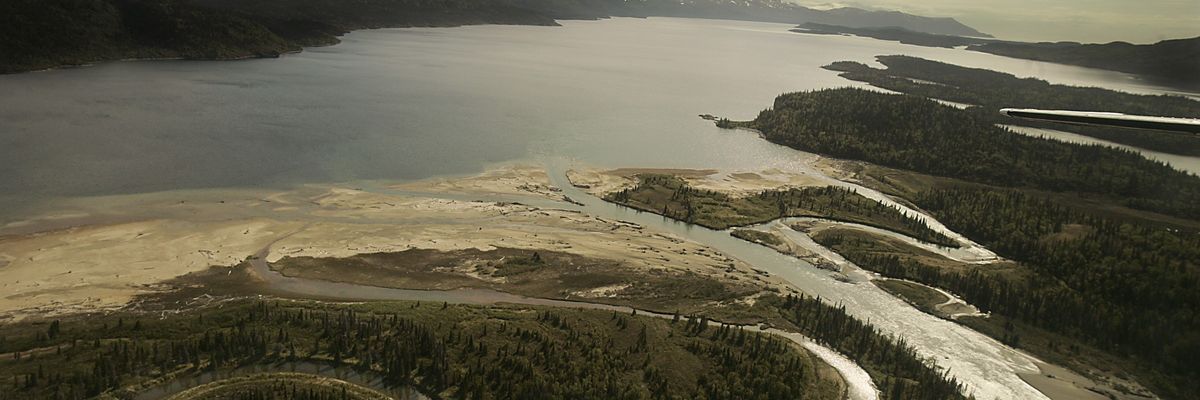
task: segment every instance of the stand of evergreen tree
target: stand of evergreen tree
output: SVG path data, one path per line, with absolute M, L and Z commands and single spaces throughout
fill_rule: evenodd
M 728 325 L 715 326 L 699 315 L 671 320 L 606 311 L 541 308 L 482 307 L 396 302 L 344 305 L 240 300 L 217 307 L 190 311 L 164 318 L 128 313 L 55 322 L 56 336 L 51 339 L 43 322 L 21 322 L 0 327 L 0 352 L 11 353 L 13 359 L 0 362 L 0 399 L 36 398 L 79 399 L 102 395 L 130 396 L 126 388 L 149 379 L 231 369 L 239 366 L 301 360 L 353 367 L 399 386 L 409 386 L 436 397 L 472 399 L 544 398 L 597 399 L 654 399 L 699 398 L 717 399 L 838 398 L 841 390 L 821 382 L 810 358 L 789 340 Z M 790 319 L 821 340 L 870 363 L 886 380 L 889 399 L 961 398 L 957 384 L 915 356 L 911 349 L 886 337 L 838 309 L 813 299 L 789 298 L 782 302 Z M 244 398 L 270 397 L 269 391 L 246 392 Z M 311 398 L 328 398 L 339 393 L 313 393 Z
M 832 307 L 819 298 L 788 295 L 781 301 L 780 312 L 783 317 L 797 326 L 801 332 L 819 342 L 847 355 L 870 373 L 885 399 L 963 399 L 963 386 L 945 371 L 932 367 L 930 362 L 919 355 L 901 339 L 896 339 L 881 333 L 874 327 L 846 313 L 844 306 Z
M 1200 325 L 1195 314 L 1200 304 L 1200 234 L 1194 229 L 1160 222 L 1171 218 L 1144 219 L 1136 212 L 1120 212 L 1120 206 L 1160 213 L 1193 221 L 1200 219 L 1200 177 L 1176 170 L 1132 152 L 1097 146 L 1074 145 L 1019 135 L 994 126 L 995 120 L 915 96 L 887 94 L 857 89 L 836 89 L 782 95 L 753 121 L 741 125 L 760 130 L 767 140 L 805 151 L 978 183 L 933 183 L 931 187 L 911 188 L 904 196 L 954 230 L 1029 268 L 1030 277 L 1015 278 L 978 271 L 953 273 L 909 259 L 855 251 L 854 238 L 823 236 L 822 243 L 841 250 L 849 260 L 890 277 L 908 279 L 951 290 L 976 306 L 1103 349 L 1144 367 L 1143 383 L 1166 397 L 1182 397 L 1200 390 L 1194 360 L 1200 359 Z M 968 82 L 979 72 L 961 77 L 950 71 L 946 77 L 916 75 L 917 79 L 964 85 L 963 93 L 972 93 Z M 906 72 L 905 62 L 927 63 L 903 57 L 888 57 L 889 66 Z M 1195 102 L 1158 96 L 1149 104 L 1179 103 L 1186 108 Z M 992 73 L 999 82 L 992 91 L 1005 92 L 1007 75 Z M 1017 345 L 1017 337 L 1003 339 Z
M 1083 87 L 1053 84 L 1034 78 L 1018 78 L 1010 74 L 983 69 L 970 68 L 908 56 L 893 55 L 876 57 L 887 69 L 873 68 L 861 63 L 844 61 L 833 63 L 823 68 L 843 72 L 840 76 L 897 92 L 973 105 L 967 110 L 979 118 L 993 123 L 1017 125 L 1065 131 L 1156 151 L 1200 157 L 1200 136 L 1107 127 L 1060 124 L 1005 117 L 998 112 L 1003 108 L 1026 108 L 1113 112 L 1141 115 L 1195 118 L 1200 116 L 1200 102 L 1183 96 L 1165 95 L 1139 95 L 1092 87 Z
M 908 258 L 862 251 L 864 239 L 835 234 L 817 236 L 818 242 L 835 250 L 856 264 L 888 277 L 906 279 L 950 290 L 982 310 L 1022 321 L 1043 329 L 1070 337 L 1149 367 L 1155 373 L 1142 375 L 1146 383 L 1170 398 L 1200 390 L 1200 379 L 1193 361 L 1200 358 L 1200 324 L 1195 313 L 1200 304 L 1200 232 L 1102 216 L 1019 191 L 978 188 L 948 188 L 923 191 L 913 200 L 951 228 L 1032 269 L 1032 278 L 977 269 L 962 273 L 949 271 Z M 1017 347 L 1019 337 L 1009 336 L 1000 339 Z
M 1134 152 L 1096 145 L 1089 146 L 1064 143 L 1015 134 L 994 125 L 994 121 L 978 117 L 975 113 L 946 106 L 916 96 L 887 94 L 862 89 L 845 88 L 785 94 L 777 97 L 772 108 L 762 111 L 750 126 L 760 131 L 767 140 L 797 149 L 835 157 L 865 161 L 894 168 L 1006 187 L 1027 187 L 1060 192 L 1078 192 L 1099 195 L 1128 207 L 1192 219 L 1200 219 L 1200 177 L 1176 170 L 1160 162 L 1149 160 Z

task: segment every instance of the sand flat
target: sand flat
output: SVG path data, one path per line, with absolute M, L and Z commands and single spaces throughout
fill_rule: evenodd
M 814 186 L 827 186 L 829 181 L 825 177 L 801 172 L 788 172 L 777 169 L 770 169 L 758 171 L 736 171 L 726 172 L 710 169 L 631 168 L 622 168 L 606 170 L 589 167 L 578 167 L 567 171 L 568 180 L 574 185 L 594 195 L 601 197 L 607 194 L 637 186 L 636 176 L 642 174 L 662 174 L 678 176 L 694 188 L 721 192 L 738 197 L 752 195 L 763 191 Z
M 595 257 L 620 260 L 624 266 L 635 270 L 680 269 L 722 279 L 734 279 L 785 288 L 778 278 L 756 274 L 748 265 L 700 244 L 624 222 L 601 219 L 573 211 L 529 206 L 508 202 L 475 201 L 373 192 L 337 185 L 304 185 L 291 190 L 195 190 L 72 200 L 52 215 L 69 214 L 69 218 L 50 218 L 36 215 L 0 234 L 0 260 L 6 261 L 0 279 L 0 319 L 123 307 L 136 295 L 163 289 L 157 284 L 178 276 L 216 266 L 234 266 L 269 245 L 272 259 L 288 256 L 343 257 L 357 254 L 398 251 L 414 248 L 446 250 L 504 247 L 554 250 Z M 425 193 L 443 191 L 486 198 L 490 194 L 552 197 L 555 192 L 527 190 L 550 187 L 544 170 L 527 167 L 508 167 L 457 180 L 429 180 L 397 185 Z
M 428 193 L 437 193 L 467 195 L 499 195 L 534 196 L 554 200 L 561 200 L 562 196 L 559 189 L 552 184 L 545 170 L 540 167 L 522 164 L 499 165 L 476 175 L 451 178 L 436 178 L 391 185 L 389 187 L 397 190 Z
M 1088 389 L 1098 387 L 1095 382 L 1060 366 L 1042 363 L 1038 363 L 1039 373 L 1019 374 L 1022 379 L 1051 399 L 1058 400 L 1105 400 L 1109 397 Z

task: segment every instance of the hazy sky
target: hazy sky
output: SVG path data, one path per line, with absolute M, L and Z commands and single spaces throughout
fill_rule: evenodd
M 792 0 L 801 4 L 823 8 L 831 6 L 851 6 L 863 8 L 897 10 L 920 15 L 952 17 L 967 25 L 1000 38 L 1033 41 L 1054 41 L 1107 42 L 1120 40 L 1137 43 L 1147 43 L 1165 39 L 1200 36 L 1200 0 L 1006 0 L 1002 1 L 976 0 Z

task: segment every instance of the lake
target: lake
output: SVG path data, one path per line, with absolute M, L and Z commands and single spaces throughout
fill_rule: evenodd
M 344 43 L 284 57 L 232 62 L 182 61 L 113 62 L 90 67 L 0 76 L 0 159 L 6 163 L 0 177 L 0 223 L 17 219 L 47 205 L 54 197 L 144 192 L 174 189 L 277 185 L 374 179 L 412 179 L 478 171 L 489 163 L 543 156 L 559 156 L 601 166 L 645 166 L 750 169 L 794 164 L 799 153 L 768 144 L 750 135 L 731 135 L 696 117 L 704 113 L 749 120 L 782 92 L 841 86 L 862 86 L 817 67 L 839 60 L 870 61 L 877 55 L 901 53 L 1072 84 L 1093 85 L 1145 93 L 1164 93 L 1172 90 L 1144 85 L 1124 74 L 1006 58 L 961 50 L 917 47 L 863 38 L 787 33 L 788 25 L 732 21 L 624 18 L 598 21 L 565 21 L 562 27 L 492 26 L 357 31 L 345 36 Z

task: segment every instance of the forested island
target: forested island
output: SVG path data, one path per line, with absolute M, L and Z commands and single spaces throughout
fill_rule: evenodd
M 1200 137 L 1155 131 L 1061 124 L 1010 118 L 1000 115 L 998 111 L 1003 108 L 1028 108 L 1112 112 L 1142 115 L 1192 118 L 1200 115 L 1200 102 L 1181 96 L 1132 94 L 1093 87 L 1082 87 L 1053 84 L 1034 78 L 1018 78 L 1013 75 L 984 69 L 970 68 L 908 56 L 893 55 L 876 57 L 887 69 L 879 69 L 855 62 L 836 62 L 823 68 L 841 72 L 842 77 L 893 91 L 972 105 L 969 109 L 978 118 L 1000 124 L 1009 124 L 1065 131 L 1161 152 L 1194 156 L 1200 156 Z
M 676 219 L 714 229 L 719 229 L 763 223 L 785 217 L 817 217 L 874 226 L 899 232 L 928 242 L 957 248 L 957 242 L 927 227 L 922 220 L 896 209 L 859 195 L 851 190 L 834 186 L 765 191 L 750 196 L 736 197 L 718 192 L 693 188 L 677 177 L 659 174 L 638 175 L 639 184 L 635 187 L 608 194 L 606 200 L 634 208 L 653 212 Z
M 302 47 L 337 43 L 339 35 L 352 30 L 393 27 L 440 27 L 487 24 L 557 25 L 556 20 L 662 16 L 730 19 L 792 23 L 815 21 L 854 26 L 901 26 L 917 30 L 953 34 L 983 35 L 953 19 L 920 17 L 906 14 L 855 9 L 815 10 L 776 0 L 757 0 L 746 4 L 704 0 L 686 2 L 655 0 L 633 2 L 617 0 L 373 0 L 350 2 L 327 0 L 274 0 L 252 1 L 214 0 L 11 0 L 0 5 L 0 74 L 123 59 L 179 58 L 214 60 L 277 56 L 284 53 L 299 51 Z
M 1010 57 L 1116 71 L 1138 75 L 1150 81 L 1162 84 L 1191 87 L 1200 86 L 1200 37 L 1163 40 L 1156 43 L 1139 45 L 1125 42 L 1114 42 L 1103 44 L 1085 44 L 1074 42 L 1043 42 L 1035 43 L 1001 40 L 973 35 L 948 34 L 896 26 L 892 27 L 853 27 L 816 23 L 805 23 L 796 27 L 792 32 L 806 34 L 830 34 L 853 35 L 920 46 L 949 48 L 965 46 L 966 50 L 976 51 Z
M 818 235 L 817 239 L 863 267 L 891 277 L 908 279 L 951 290 L 994 316 L 979 329 L 1017 347 L 1023 343 L 1011 323 L 995 329 L 985 325 L 1008 319 L 1069 341 L 1078 341 L 1116 355 L 1122 364 L 1161 395 L 1174 398 L 1197 392 L 1198 375 L 1190 360 L 1200 359 L 1200 327 L 1193 313 L 1200 305 L 1200 264 L 1200 177 L 1183 173 L 1130 152 L 1099 146 L 1075 145 L 1023 136 L 995 127 L 992 119 L 915 96 L 884 94 L 855 88 L 784 94 L 752 122 L 723 122 L 724 126 L 756 128 L 767 140 L 801 150 L 894 168 L 867 167 L 876 188 L 912 202 L 957 231 L 1019 264 L 996 271 L 980 268 L 962 269 L 925 261 L 904 252 L 880 253 L 871 249 L 878 240 L 841 234 Z M 1068 356 L 1079 354 L 1079 347 L 1043 339 L 1034 350 Z

